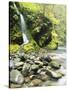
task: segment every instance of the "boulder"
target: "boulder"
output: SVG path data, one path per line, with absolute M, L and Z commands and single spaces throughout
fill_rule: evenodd
M 15 67 L 18 67 L 23 66 L 24 63 L 22 62 L 17 62 L 16 64 L 15 62 Z
M 44 60 L 48 62 L 51 62 L 53 60 L 49 57 L 51 56 L 48 56 L 44 57 Z
M 35 79 L 31 81 L 30 86 L 40 86 L 42 82 L 40 79 Z
M 24 78 L 22 74 L 17 70 L 11 70 L 10 75 L 10 82 L 14 83 L 21 84 L 24 82 Z
M 29 63 L 24 63 L 22 70 L 22 74 L 25 76 L 27 76 L 28 75 L 30 71 L 30 67 L 31 67 Z
M 41 66 L 43 66 L 43 62 L 39 61 L 34 61 L 36 65 L 37 64 Z
M 56 72 L 51 70 L 47 70 L 47 74 L 51 77 L 55 79 L 58 79 L 62 77 L 62 74 L 60 72 Z
M 32 70 L 36 70 L 39 69 L 39 65 L 33 64 L 31 67 Z
M 59 62 L 53 60 L 52 62 L 51 60 L 50 66 L 55 69 L 59 69 L 61 65 Z
M 46 75 L 41 75 L 40 78 L 42 81 L 47 81 L 48 79 L 48 75 L 44 74 Z

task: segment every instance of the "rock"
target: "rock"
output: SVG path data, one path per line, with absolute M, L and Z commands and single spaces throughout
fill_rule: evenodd
M 36 57 L 31 55 L 30 58 L 32 60 L 36 59 L 34 58 Z
M 59 69 L 61 65 L 56 61 L 52 60 L 54 61 L 51 61 L 50 66 L 55 69 Z
M 31 60 L 29 58 L 28 60 L 27 58 L 26 62 L 32 65 L 33 64 L 35 63 Z
M 47 73 L 45 71 L 41 71 L 40 74 L 41 75 L 45 75 Z
M 53 60 L 49 57 L 51 56 L 48 56 L 44 57 L 44 60 L 48 62 L 51 62 Z
M 14 83 L 21 84 L 24 82 L 24 78 L 21 73 L 17 70 L 11 70 L 10 75 L 10 81 Z
M 62 74 L 61 73 L 50 70 L 47 70 L 47 74 L 53 78 L 56 79 L 58 79 L 62 77 Z
M 22 62 L 17 62 L 16 64 L 15 62 L 15 67 L 23 66 L 24 63 Z
M 31 67 L 29 63 L 25 63 L 23 66 L 22 70 L 22 74 L 25 76 L 27 76 L 28 75 L 30 71 L 30 67 Z
M 37 57 L 36 60 L 39 61 L 40 59 L 40 57 Z
M 32 79 L 36 78 L 36 75 L 30 75 L 30 79 L 32 80 Z
M 46 75 L 41 75 L 40 78 L 42 81 L 47 81 L 48 79 L 48 75 L 44 74 Z
M 33 64 L 31 67 L 32 70 L 37 70 L 39 67 L 39 65 Z
M 48 62 L 47 61 L 43 61 L 43 65 L 48 66 Z
M 19 58 L 14 58 L 14 62 L 20 62 L 21 59 Z
M 30 77 L 25 77 L 25 83 L 31 82 L 30 81 Z
M 40 86 L 42 82 L 40 79 L 35 79 L 31 81 L 30 86 Z
M 35 64 L 40 64 L 38 65 L 43 66 L 43 62 L 39 61 L 35 61 L 34 60 Z

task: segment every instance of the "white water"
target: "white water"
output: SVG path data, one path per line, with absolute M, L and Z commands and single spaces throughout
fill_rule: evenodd
M 16 10 L 17 14 L 21 15 L 20 16 L 20 19 L 21 23 L 20 21 L 21 25 L 22 35 L 24 44 L 27 44 L 29 41 L 27 36 L 27 32 L 26 29 L 27 31 L 25 21 L 23 15 L 19 12 L 17 7 L 15 3 L 14 2 L 14 6 Z
M 16 10 L 17 14 L 19 14 L 19 12 L 17 8 L 15 3 L 14 2 L 14 6 Z
M 27 32 L 26 29 L 27 31 L 25 21 L 23 16 L 24 15 L 20 14 L 21 26 L 22 33 L 24 45 L 25 43 L 26 45 L 29 41 L 27 36 Z

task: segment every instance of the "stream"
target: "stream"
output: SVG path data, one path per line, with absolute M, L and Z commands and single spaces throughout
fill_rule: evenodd
M 52 59 L 58 60 L 59 64 L 60 62 L 62 66 L 61 67 L 59 71 L 63 72 L 65 75 L 63 77 L 56 81 L 54 80 L 50 80 L 46 81 L 43 85 L 43 86 L 47 85 L 45 86 L 55 86 L 66 85 L 66 47 L 58 47 L 58 49 L 54 51 L 55 50 L 51 50 L 51 52 L 49 49 L 48 53 L 49 57 L 50 55 Z

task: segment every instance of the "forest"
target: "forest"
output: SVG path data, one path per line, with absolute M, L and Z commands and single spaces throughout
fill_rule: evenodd
M 66 50 L 65 52 L 66 40 L 66 7 L 65 5 L 49 4 L 39 3 L 21 2 L 9 2 L 9 49 L 10 57 L 9 68 L 10 74 L 9 72 L 10 78 L 9 87 L 26 87 L 41 86 L 45 86 L 58 85 L 56 82 L 56 80 L 58 80 L 62 77 L 64 76 L 64 72 L 63 74 L 64 68 L 61 72 L 59 69 L 62 67 L 66 68 L 65 67 L 65 62 L 63 62 L 62 61 L 62 60 L 66 60 L 65 56 Z M 17 79 L 16 81 L 16 77 L 18 77 Z M 64 84 L 63 83 L 61 84 L 60 85 Z M 59 53 L 60 55 L 57 54 Z M 62 46 L 62 50 L 61 48 Z M 61 65 L 61 61 L 62 63 Z M 49 79 L 49 83 L 48 81 Z M 44 85 L 43 83 L 44 81 Z M 62 52 L 64 53 L 61 53 Z M 62 56 L 64 57 L 61 57 Z

